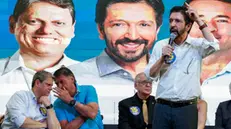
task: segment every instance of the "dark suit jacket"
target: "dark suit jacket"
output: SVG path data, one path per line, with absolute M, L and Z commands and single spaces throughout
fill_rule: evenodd
M 231 129 L 231 100 L 227 101 L 225 101 L 219 104 L 219 105 L 216 112 L 216 116 L 215 125 L 216 129 Z
M 145 127 L 148 127 L 148 129 L 152 129 L 153 111 L 155 103 L 155 99 L 154 96 L 150 96 L 147 100 L 148 112 L 148 125 L 144 122 L 142 110 L 142 100 L 138 98 L 137 94 L 134 95 L 134 96 L 123 100 L 119 102 L 119 121 L 118 128 L 121 129 L 145 129 Z

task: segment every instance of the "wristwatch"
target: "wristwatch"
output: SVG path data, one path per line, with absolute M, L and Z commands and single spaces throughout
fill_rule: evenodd
M 71 107 L 75 106 L 76 100 L 74 100 L 74 99 L 70 101 L 69 104 Z
M 205 22 L 203 25 L 199 26 L 199 29 L 202 30 L 206 27 L 207 27 L 207 24 Z
M 46 106 L 46 109 L 49 109 L 53 108 L 53 105 L 51 104 L 48 106 Z

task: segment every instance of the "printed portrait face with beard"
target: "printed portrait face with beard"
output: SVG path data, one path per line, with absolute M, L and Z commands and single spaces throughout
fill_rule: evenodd
M 115 59 L 124 62 L 133 62 L 137 61 L 141 58 L 147 54 L 152 47 L 154 42 L 156 39 L 157 32 L 158 30 L 156 22 L 155 12 L 151 6 L 144 2 L 139 2 L 137 3 L 119 3 L 111 4 L 107 9 L 107 15 L 104 22 L 103 27 L 99 27 L 100 37 L 101 39 L 105 39 L 107 48 L 106 47 L 106 52 Z

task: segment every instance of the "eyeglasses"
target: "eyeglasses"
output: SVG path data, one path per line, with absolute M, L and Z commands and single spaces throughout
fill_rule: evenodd
M 152 82 L 153 81 L 139 81 L 141 82 L 136 82 L 142 85 L 145 85 L 150 84 L 151 86 Z

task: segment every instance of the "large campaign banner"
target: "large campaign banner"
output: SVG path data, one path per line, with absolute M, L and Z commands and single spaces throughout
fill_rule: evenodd
M 74 0 L 75 12 L 75 23 L 72 22 L 73 29 L 57 30 L 68 38 L 64 45 L 60 44 L 55 44 L 52 46 L 46 46 L 42 47 L 31 44 L 19 44 L 20 38 L 18 35 L 24 33 L 28 34 L 32 31 L 22 31 L 15 33 L 12 29 L 13 21 L 10 17 L 13 13 L 17 0 L 0 0 L 0 26 L 1 24 L 0 35 L 1 42 L 0 51 L 0 75 L 0 97 L 1 103 L 0 114 L 3 114 L 5 110 L 5 105 L 11 95 L 18 90 L 26 90 L 30 89 L 33 74 L 40 68 L 26 64 L 27 58 L 22 58 L 24 54 L 40 52 L 49 53 L 56 55 L 65 53 L 62 59 L 67 63 L 60 64 L 61 60 L 56 61 L 53 65 L 45 64 L 50 62 L 44 61 L 44 65 L 43 69 L 53 72 L 62 65 L 69 67 L 74 72 L 78 85 L 93 85 L 96 89 L 98 96 L 100 109 L 104 118 L 103 120 L 105 124 L 118 124 L 118 102 L 125 98 L 133 96 L 136 91 L 134 87 L 134 81 L 135 75 L 144 70 L 149 60 L 149 54 L 151 54 L 156 42 L 169 37 L 170 33 L 169 20 L 170 9 L 174 6 L 182 6 L 186 1 L 192 8 L 196 9 L 200 17 L 207 25 L 218 42 L 221 50 L 203 59 L 200 79 L 202 92 L 200 98 L 205 100 L 208 104 L 207 125 L 215 125 L 215 114 L 219 103 L 230 99 L 231 66 L 230 62 L 231 58 L 231 24 L 231 3 L 227 0 L 163 0 L 163 8 L 159 0 L 150 8 L 145 7 L 137 8 L 123 8 L 123 3 L 116 8 L 112 9 L 111 13 L 109 9 L 105 8 L 103 3 L 97 3 L 97 0 L 82 1 L 80 0 Z M 204 38 L 200 30 L 198 25 L 194 23 L 189 34 L 191 37 Z M 123 44 L 123 42 L 128 42 L 131 40 L 120 38 L 127 35 L 134 38 L 140 37 L 136 44 Z M 155 95 L 158 82 L 153 82 L 153 88 L 152 95 Z M 28 58 L 32 62 L 37 59 Z M 134 31 L 131 26 L 135 26 L 136 30 Z M 132 52 L 126 54 L 128 50 Z M 121 20 L 115 20 L 116 18 Z

